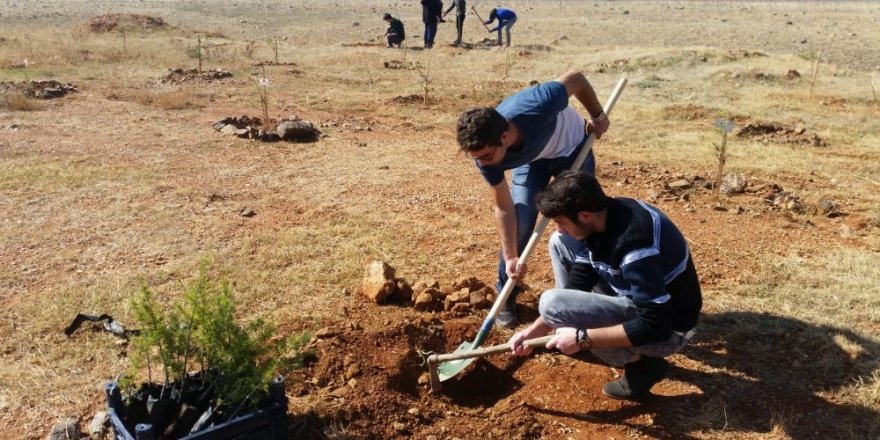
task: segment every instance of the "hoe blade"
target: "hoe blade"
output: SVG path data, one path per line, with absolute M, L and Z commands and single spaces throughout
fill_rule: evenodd
M 473 357 L 471 358 L 452 360 L 439 364 L 437 368 L 439 378 L 441 382 L 445 381 L 455 376 L 468 367 L 477 357 Z M 459 345 L 455 351 L 451 354 L 461 354 L 469 352 L 476 348 L 471 342 L 465 341 Z

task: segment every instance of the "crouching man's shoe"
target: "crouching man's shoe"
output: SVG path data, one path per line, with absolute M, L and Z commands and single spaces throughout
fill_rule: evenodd
M 617 380 L 608 383 L 604 385 L 603 390 L 604 394 L 612 398 L 630 400 L 637 400 L 649 394 L 651 388 L 657 383 L 665 378 L 668 372 L 669 364 L 665 359 L 644 356 L 640 360 L 625 365 L 625 372 L 624 376 Z

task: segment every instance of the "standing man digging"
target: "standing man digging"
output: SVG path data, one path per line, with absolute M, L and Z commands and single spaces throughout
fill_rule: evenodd
M 586 142 L 588 133 L 595 133 L 598 138 L 609 129 L 610 122 L 605 115 L 593 88 L 581 72 L 569 71 L 556 79 L 521 91 L 507 98 L 495 108 L 479 107 L 468 109 L 460 115 L 457 125 L 457 140 L 461 150 L 474 161 L 490 188 L 493 196 L 495 221 L 501 240 L 501 247 L 496 288 L 500 293 L 509 276 L 521 282 L 528 268 L 519 264 L 519 256 L 525 247 L 537 220 L 536 194 L 546 187 L 551 178 L 569 168 Z M 521 289 L 518 285 L 511 293 L 507 302 L 497 317 L 497 324 L 507 327 L 516 325 L 515 303 Z M 569 96 L 574 96 L 589 112 L 591 119 L 586 122 L 569 104 Z M 591 173 L 595 172 L 595 159 L 591 151 L 580 169 Z M 511 187 L 507 182 L 505 175 L 506 170 L 511 170 Z
M 506 31 L 507 42 L 506 46 L 509 47 L 511 43 L 511 39 L 510 30 L 517 20 L 517 16 L 515 12 L 509 9 L 499 7 L 492 9 L 489 15 L 489 19 L 484 23 L 487 25 L 491 24 L 496 18 L 498 21 L 498 26 L 494 29 L 493 29 L 488 32 L 497 31 L 498 46 L 503 46 L 502 29 Z
M 533 351 L 522 342 L 543 335 L 556 328 L 556 335 L 545 345 L 549 349 L 557 349 L 568 355 L 581 351 L 590 351 L 608 363 L 625 369 L 624 376 L 605 385 L 603 390 L 606 395 L 620 399 L 638 399 L 647 395 L 652 387 L 666 376 L 669 364 L 664 358 L 682 350 L 692 335 L 702 306 L 701 290 L 696 271 L 683 235 L 669 219 L 655 207 L 634 199 L 606 197 L 596 178 L 588 173 L 569 171 L 559 175 L 537 198 L 537 206 L 541 213 L 556 222 L 557 230 L 550 239 L 550 255 L 558 287 L 541 294 L 539 308 L 540 316 L 531 326 L 515 334 L 509 341 L 514 355 L 525 356 Z
M 466 12 L 466 0 L 452 0 L 450 7 L 444 12 L 444 16 L 450 12 L 454 7 L 456 10 L 456 24 L 457 38 L 452 45 L 455 46 L 460 46 L 462 42 L 463 23 L 465 18 Z

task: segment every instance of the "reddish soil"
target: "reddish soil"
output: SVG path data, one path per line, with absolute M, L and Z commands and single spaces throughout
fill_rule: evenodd
M 830 338 L 840 329 L 820 329 L 792 319 L 751 313 L 706 311 L 696 336 L 684 352 L 671 358 L 671 375 L 653 389 L 653 395 L 641 402 L 621 402 L 604 397 L 601 385 L 623 374 L 589 354 L 570 357 L 546 351 L 525 359 L 499 355 L 479 359 L 461 374 L 443 384 L 442 392 L 430 394 L 421 351 L 452 352 L 460 342 L 472 341 L 486 311 L 476 311 L 463 317 L 445 312 L 435 314 L 414 312 L 407 304 L 374 305 L 358 295 L 351 296 L 345 320 L 330 324 L 339 334 L 316 342 L 316 360 L 311 366 L 292 375 L 290 395 L 324 400 L 321 410 L 303 414 L 291 408 L 295 438 L 324 439 L 336 427 L 343 428 L 347 438 L 382 439 L 426 438 L 557 439 L 693 438 L 701 429 L 726 430 L 770 434 L 777 418 L 794 417 L 790 425 L 775 427 L 794 439 L 840 438 L 848 431 L 835 419 L 873 416 L 871 411 L 831 402 L 815 395 L 823 389 L 840 386 L 848 381 L 846 373 L 858 360 L 840 351 Z M 661 169 L 612 163 L 600 177 L 613 194 L 630 194 L 644 186 L 660 192 L 654 203 L 670 214 L 688 237 L 706 291 L 721 287 L 759 267 L 748 255 L 770 253 L 809 252 L 818 241 L 846 242 L 838 234 L 839 219 L 817 216 L 808 219 L 767 203 L 762 191 L 769 186 L 766 182 L 751 182 L 745 193 L 729 198 L 724 207 L 715 204 L 711 191 L 698 186 L 680 191 L 665 189 L 666 183 L 681 177 Z M 820 379 L 798 342 L 806 337 L 812 347 L 828 347 L 839 352 L 837 371 Z M 520 297 L 520 321 L 527 322 L 536 317 L 536 292 L 530 291 Z M 512 331 L 496 328 L 485 345 L 504 343 Z M 753 322 L 753 334 L 728 334 L 742 322 Z M 770 347 L 754 347 L 751 341 L 767 337 L 782 339 Z M 777 414 L 779 408 L 790 408 L 790 414 Z M 845 336 L 868 343 L 852 333 Z M 846 224 L 859 224 L 859 220 L 847 219 Z
M 292 437 L 304 439 L 505 438 L 525 439 L 696 438 L 704 430 L 767 434 L 778 428 L 793 439 L 848 438 L 850 432 L 865 432 L 859 424 L 876 418 L 876 412 L 822 398 L 823 391 L 848 385 L 853 364 L 867 361 L 843 352 L 831 337 L 841 334 L 868 347 L 870 343 L 839 329 L 820 328 L 779 316 L 712 310 L 710 296 L 696 336 L 684 353 L 672 357 L 670 377 L 655 387 L 655 396 L 639 403 L 613 401 L 601 395 L 602 384 L 621 374 L 591 356 L 570 357 L 546 352 L 522 360 L 500 355 L 478 360 L 433 396 L 421 378 L 427 370 L 417 350 L 450 352 L 462 341 L 471 340 L 486 312 L 478 310 L 464 316 L 447 313 L 416 312 L 407 304 L 373 304 L 355 294 L 331 305 L 340 320 L 321 324 L 338 329 L 338 334 L 316 341 L 314 363 L 287 375 Z M 668 183 L 684 178 L 697 182 L 692 174 L 633 163 L 602 161 L 600 151 L 600 180 L 610 195 L 648 198 L 674 220 L 688 239 L 706 293 L 738 283 L 742 274 L 761 271 L 754 255 L 814 254 L 817 244 L 862 247 L 860 240 L 839 234 L 843 224 L 856 233 L 871 233 L 873 226 L 851 206 L 842 207 L 849 214 L 833 218 L 817 215 L 802 215 L 766 201 L 765 188 L 799 188 L 804 179 L 780 175 L 780 182 L 750 182 L 745 193 L 724 198 L 720 207 L 711 192 L 698 185 L 682 190 L 671 190 Z M 303 111 L 303 116 L 321 126 L 336 126 L 337 139 L 368 145 L 380 153 L 395 149 L 394 139 L 449 135 L 416 131 L 412 123 L 369 117 L 360 113 Z M 404 203 L 417 195 L 434 194 L 429 207 L 410 211 L 411 217 L 435 217 L 444 210 L 456 210 L 465 218 L 485 218 L 487 205 L 458 203 L 459 195 L 444 176 L 426 176 L 403 187 L 365 184 L 356 190 Z M 245 225 L 234 222 L 221 224 L 216 235 L 229 241 L 262 228 L 278 230 L 303 221 L 300 213 L 311 208 L 305 202 L 278 200 Z M 246 158 L 236 143 L 215 150 L 214 159 L 232 169 L 252 164 L 269 169 L 293 156 L 293 149 L 253 149 Z M 195 184 L 208 200 L 193 199 L 192 205 L 237 206 L 243 193 L 214 194 L 215 187 L 184 174 L 169 174 L 163 184 Z M 202 156 L 180 153 L 178 145 L 194 144 L 205 132 L 180 130 L 182 141 L 157 144 L 152 152 L 165 155 L 181 169 L 195 169 Z M 35 267 L 26 289 L 41 292 L 62 269 L 47 258 L 34 258 Z M 463 273 L 492 284 L 485 252 L 472 252 L 455 266 L 485 273 Z M 175 255 L 120 254 L 118 265 L 161 264 Z M 0 263 L 30 259 L 52 251 L 49 247 L 12 248 Z M 840 363 L 821 373 L 810 363 L 810 352 L 832 351 Z M 85 94 L 58 110 L 81 115 L 94 106 L 95 94 Z M 440 255 L 450 247 L 429 237 L 411 245 L 425 255 Z M 535 319 L 536 290 L 520 296 L 522 322 Z M 465 168 L 440 148 L 423 151 L 424 155 L 455 168 Z M 78 154 L 93 146 L 83 141 L 51 150 L 52 155 Z M 120 162 L 139 163 L 143 155 L 134 145 L 118 151 Z M 58 132 L 31 130 L 35 145 L 51 145 Z M 486 344 L 505 343 L 511 331 L 495 329 Z M 95 392 L 93 406 L 80 409 L 86 419 L 102 406 L 102 396 Z M 33 147 L 28 144 L 9 143 L 5 154 L 12 156 Z M 7 307 L 28 299 L 27 295 L 12 295 L 3 299 Z M 18 424 L 1 425 L 13 436 L 24 437 Z M 97 155 L 119 147 L 114 143 L 95 145 Z M 546 255 L 535 255 L 534 267 L 546 266 Z M 754 333 L 730 334 L 730 328 L 752 328 Z M 284 332 L 301 331 L 307 323 L 295 323 Z M 212 108 L 212 114 L 229 114 L 234 108 Z M 101 202 L 96 198 L 83 202 L 82 210 Z M 194 220 L 190 227 L 198 230 L 206 220 Z M 113 109 L 124 105 L 110 101 L 101 104 Z M 772 344 L 758 343 L 768 337 L 775 338 Z M 88 231 L 72 232 L 87 238 Z M 877 353 L 875 346 L 864 352 Z

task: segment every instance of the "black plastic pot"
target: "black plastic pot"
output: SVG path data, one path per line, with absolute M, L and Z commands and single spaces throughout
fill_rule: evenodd
M 243 439 L 266 440 L 288 440 L 287 400 L 284 387 L 283 377 L 278 376 L 270 383 L 269 392 L 270 403 L 257 411 L 239 416 L 225 422 L 179 438 L 179 440 L 234 440 Z M 106 397 L 111 426 L 113 430 L 115 440 L 155 440 L 161 436 L 152 424 L 145 423 L 137 424 L 131 433 L 123 422 L 127 414 L 137 409 L 125 407 L 120 391 L 116 382 L 110 382 L 105 387 Z

